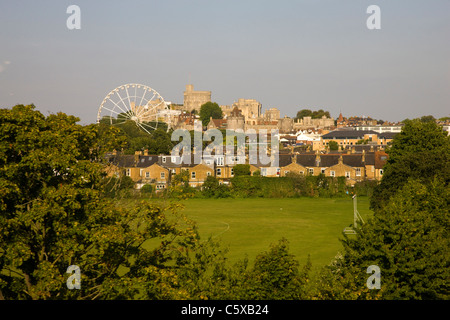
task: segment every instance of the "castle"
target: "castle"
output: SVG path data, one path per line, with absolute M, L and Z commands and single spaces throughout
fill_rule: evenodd
M 274 129 L 278 129 L 280 133 L 286 134 L 311 129 L 333 129 L 335 120 L 332 118 L 323 117 L 320 119 L 313 119 L 310 117 L 305 117 L 296 121 L 292 118 L 286 116 L 281 117 L 279 108 L 270 107 L 262 114 L 262 104 L 258 101 L 254 99 L 248 99 L 241 98 L 229 105 L 220 105 L 224 116 L 223 119 L 211 119 L 208 128 L 226 129 L 235 130 L 239 129 L 245 131 L 249 129 L 253 129 L 257 132 L 262 129 L 269 130 Z M 184 112 L 176 116 L 173 122 L 176 129 L 182 129 L 193 130 L 194 123 L 196 118 L 195 113 L 199 113 L 202 105 L 207 102 L 211 102 L 211 91 L 195 91 L 193 84 L 187 84 L 184 93 L 184 99 L 183 104 L 171 107 Z

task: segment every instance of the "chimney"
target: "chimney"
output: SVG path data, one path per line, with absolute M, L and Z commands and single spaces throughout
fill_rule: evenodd
M 136 151 L 134 155 L 134 162 L 137 163 L 139 162 L 140 152 L 141 151 Z
M 297 155 L 295 152 L 292 156 L 292 163 L 297 163 Z
M 362 155 L 362 162 L 365 163 L 365 151 L 363 148 Z
M 316 154 L 315 162 L 317 168 L 318 166 L 319 168 L 321 159 L 320 156 L 319 152 L 317 149 Z
M 341 154 L 338 160 L 338 164 L 343 164 L 343 158 L 342 154 Z
M 148 149 L 145 149 L 144 152 L 144 156 L 148 156 Z

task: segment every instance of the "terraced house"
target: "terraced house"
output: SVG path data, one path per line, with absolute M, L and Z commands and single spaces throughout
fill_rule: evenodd
M 362 142 L 366 143 L 370 143 L 382 145 L 386 145 L 391 142 L 394 137 L 396 133 L 392 132 L 377 132 L 370 130 L 335 130 L 323 135 L 322 134 L 322 138 L 324 145 L 328 145 L 330 141 L 335 141 L 343 148 L 351 146 L 357 145 Z
M 191 154 L 191 164 L 184 163 L 175 157 L 168 155 L 149 155 L 144 151 L 132 155 L 108 154 L 109 165 L 106 170 L 110 176 L 128 176 L 135 182 L 137 190 L 146 184 L 152 184 L 156 190 L 164 190 L 169 186 L 173 177 L 183 171 L 189 171 L 189 184 L 193 187 L 201 187 L 206 180 L 208 176 L 214 176 L 222 183 L 228 184 L 234 175 L 234 165 L 241 163 L 249 163 L 248 155 L 243 159 L 236 155 L 230 156 L 219 154 L 214 154 L 202 157 L 201 163 L 196 163 L 195 154 Z M 322 174 L 328 177 L 345 177 L 348 184 L 352 185 L 362 180 L 380 180 L 383 174 L 383 167 L 387 160 L 387 154 L 381 150 L 374 150 L 372 146 L 355 146 L 346 151 L 330 153 L 316 151 L 315 152 L 280 154 L 277 167 L 270 164 L 262 164 L 252 159 L 250 166 L 250 171 L 252 175 L 258 172 L 263 176 L 270 177 L 283 177 L 290 174 L 309 175 L 316 176 Z

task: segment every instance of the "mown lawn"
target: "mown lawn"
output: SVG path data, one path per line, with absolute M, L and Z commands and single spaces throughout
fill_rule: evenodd
M 220 240 L 222 245 L 229 248 L 228 256 L 231 262 L 235 262 L 247 256 L 251 262 L 257 254 L 268 249 L 270 244 L 276 242 L 283 237 L 289 240 L 290 250 L 303 266 L 309 254 L 313 267 L 320 267 L 329 263 L 342 247 L 339 239 L 343 238 L 342 232 L 345 227 L 353 223 L 353 205 L 351 197 L 334 199 L 320 198 L 298 198 L 276 199 L 259 198 L 239 199 L 191 199 L 183 201 L 185 214 L 197 223 L 202 238 L 206 239 L 210 236 Z M 369 208 L 369 201 L 367 197 L 358 197 L 358 211 L 365 220 L 372 214 Z

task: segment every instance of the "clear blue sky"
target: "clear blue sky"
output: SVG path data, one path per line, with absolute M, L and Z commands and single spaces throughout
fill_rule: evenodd
M 263 104 L 263 109 L 278 107 L 283 115 L 294 116 L 298 110 L 305 108 L 329 110 L 334 118 L 341 111 L 346 116 L 356 115 L 394 121 L 430 114 L 439 117 L 450 115 L 450 0 L 415 1 L 353 0 L 332 1 L 316 0 L 276 1 L 254 0 L 227 1 L 197 0 L 126 1 L 72 0 L 9 1 L 1 0 L 0 5 L 0 107 L 10 107 L 18 103 L 33 103 L 45 114 L 61 111 L 80 117 L 82 123 L 95 122 L 99 105 L 108 92 L 119 85 L 132 82 L 145 84 L 155 89 L 168 101 L 183 103 L 183 90 L 190 79 L 196 90 L 212 90 L 212 100 L 221 104 L 231 104 L 239 98 L 256 99 Z M 68 30 L 66 9 L 71 3 L 81 7 L 81 30 Z M 368 30 L 366 9 L 371 3 L 381 7 L 381 30 Z

